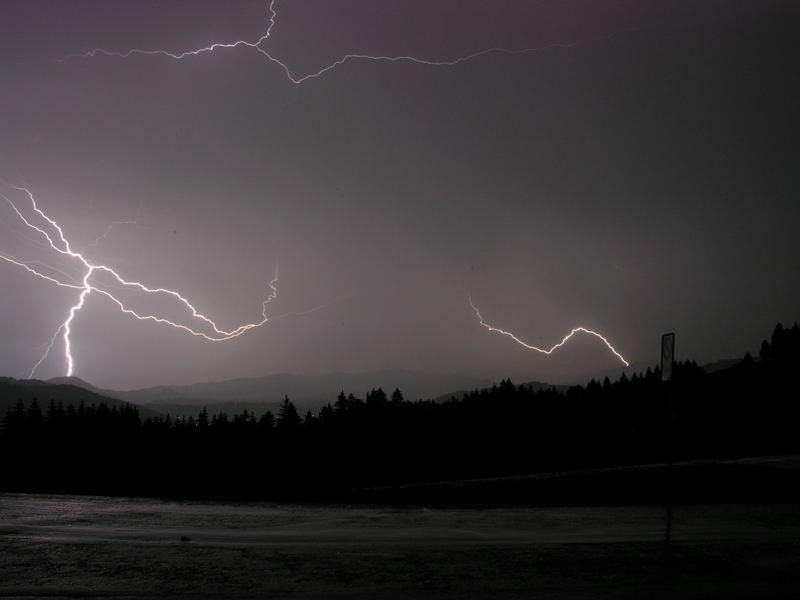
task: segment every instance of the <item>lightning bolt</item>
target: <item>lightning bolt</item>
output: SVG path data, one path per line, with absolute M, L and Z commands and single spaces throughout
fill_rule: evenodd
M 80 251 L 83 255 L 88 248 L 96 247 L 99 246 L 102 241 L 106 239 L 111 232 L 116 226 L 125 225 L 138 225 L 141 212 L 141 203 L 140 205 L 135 218 L 131 220 L 117 221 L 112 221 L 107 227 L 105 231 L 92 242 L 83 247 Z
M 430 60 L 409 55 L 389 56 L 391 55 L 346 54 L 315 71 L 300 75 L 295 74 L 287 63 L 274 56 L 264 46 L 269 39 L 277 19 L 276 0 L 271 0 L 268 5 L 268 24 L 264 34 L 252 41 L 244 40 L 223 43 L 216 42 L 204 47 L 178 52 L 157 49 L 153 50 L 134 48 L 122 52 L 96 48 L 80 53 L 72 53 L 59 58 L 58 63 L 73 59 L 84 59 L 100 56 L 116 58 L 128 58 L 135 55 L 150 56 L 161 56 L 177 60 L 201 55 L 219 50 L 228 50 L 236 48 L 246 48 L 259 53 L 280 68 L 291 83 L 298 85 L 321 76 L 348 62 L 357 61 L 390 62 L 407 62 L 430 67 L 451 67 L 484 56 L 494 54 L 517 55 L 543 52 L 552 49 L 565 49 L 609 39 L 621 33 L 637 31 L 641 28 L 631 28 L 569 43 L 551 43 L 543 46 L 522 48 L 517 49 L 500 47 L 485 48 L 450 60 Z
M 112 223 L 105 233 L 79 252 L 73 251 L 60 226 L 39 209 L 31 192 L 25 187 L 8 186 L 27 195 L 34 211 L 51 231 L 31 223 L 8 197 L 0 193 L 25 225 L 43 237 L 51 249 L 60 254 L 77 260 L 84 273 L 79 284 L 58 279 L 53 273 L 59 273 L 70 279 L 69 275 L 49 265 L 22 261 L 10 255 L 0 253 L 0 259 L 60 287 L 79 290 L 78 299 L 54 334 L 44 354 L 31 370 L 31 377 L 55 345 L 60 335 L 63 335 L 68 376 L 74 369 L 70 337 L 72 324 L 77 314 L 84 307 L 87 296 L 94 292 L 115 304 L 120 311 L 139 320 L 148 320 L 173 327 L 213 342 L 225 341 L 241 335 L 268 322 L 267 305 L 277 297 L 277 267 L 275 277 L 267 284 L 270 290 L 262 304 L 261 319 L 227 331 L 218 327 L 215 322 L 201 313 L 183 296 L 175 291 L 162 288 L 150 288 L 139 282 L 125 280 L 113 268 L 92 262 L 84 256 L 85 250 L 98 245 L 109 233 L 115 224 L 132 223 L 137 221 Z M 451 67 L 491 54 L 520 55 L 543 52 L 552 49 L 565 49 L 609 39 L 623 32 L 637 31 L 641 28 L 632 28 L 569 43 L 551 43 L 543 46 L 513 49 L 500 47 L 487 48 L 448 60 L 432 60 L 409 55 L 374 55 L 353 53 L 344 55 L 315 71 L 302 74 L 295 73 L 288 64 L 271 53 L 266 47 L 277 21 L 276 0 L 270 0 L 267 6 L 268 18 L 265 32 L 256 39 L 213 43 L 206 46 L 180 52 L 171 52 L 166 50 L 133 48 L 122 52 L 96 48 L 80 53 L 68 54 L 56 60 L 62 62 L 73 59 L 87 59 L 100 56 L 124 59 L 137 55 L 146 56 L 159 56 L 176 60 L 181 60 L 217 51 L 244 48 L 258 53 L 281 69 L 288 81 L 297 85 L 322 76 L 349 62 L 364 61 L 397 63 L 403 62 L 432 67 Z M 122 288 L 133 288 L 147 294 L 167 295 L 173 298 L 189 312 L 192 318 L 206 327 L 206 331 L 151 314 L 140 313 L 127 306 L 119 297 L 96 281 L 98 274 L 110 275 Z M 627 366 L 627 362 L 601 334 L 582 327 L 575 328 L 560 342 L 548 350 L 529 345 L 509 332 L 487 325 L 470 298 L 469 302 L 483 327 L 510 337 L 525 347 L 548 355 L 565 344 L 577 333 L 586 333 L 599 338 Z M 279 315 L 284 316 L 309 314 L 327 305 L 309 311 Z
M 60 287 L 80 291 L 77 300 L 70 308 L 66 319 L 60 324 L 50 340 L 44 353 L 30 370 L 29 377 L 33 377 L 38 367 L 42 364 L 56 344 L 59 336 L 63 337 L 67 377 L 71 376 L 75 369 L 71 337 L 73 323 L 77 315 L 84 307 L 88 296 L 93 292 L 109 300 L 123 313 L 143 321 L 151 321 L 169 326 L 212 342 L 219 342 L 238 337 L 250 330 L 260 327 L 271 320 L 267 314 L 267 307 L 277 296 L 278 269 L 276 264 L 275 276 L 266 284 L 269 290 L 266 297 L 262 302 L 261 318 L 229 330 L 222 329 L 211 319 L 198 311 L 188 299 L 176 291 L 164 288 L 151 288 L 137 281 L 126 280 L 112 267 L 92 262 L 80 252 L 73 250 L 61 227 L 40 209 L 32 193 L 26 188 L 0 182 L 4 185 L 26 196 L 39 224 L 33 223 L 7 194 L 0 192 L 0 198 L 4 199 L 24 225 L 44 240 L 45 246 L 62 256 L 75 260 L 84 273 L 79 283 L 66 282 L 55 273 L 69 280 L 71 276 L 59 269 L 36 261 L 24 261 L 5 253 L 0 253 L 0 260 L 18 267 L 37 277 Z M 180 323 L 157 315 L 136 311 L 125 304 L 118 294 L 107 288 L 138 290 L 146 294 L 171 297 L 188 313 L 193 323 L 199 322 L 205 329 Z M 97 275 L 106 275 L 112 278 L 114 286 L 103 285 Z M 288 313 L 282 316 L 309 314 L 328 305 L 300 313 Z M 108 235 L 108 230 L 97 241 Z
M 490 325 L 485 322 L 479 310 L 474 304 L 471 297 L 468 294 L 468 299 L 470 306 L 475 313 L 481 326 L 492 332 L 498 333 L 507 336 L 523 347 L 543 354 L 550 355 L 556 350 L 562 347 L 574 336 L 579 333 L 587 334 L 595 337 L 601 340 L 607 347 L 626 367 L 630 366 L 628 361 L 620 354 L 604 336 L 596 332 L 583 327 L 576 327 L 559 342 L 548 349 L 538 347 L 527 343 L 520 339 L 512 333 Z

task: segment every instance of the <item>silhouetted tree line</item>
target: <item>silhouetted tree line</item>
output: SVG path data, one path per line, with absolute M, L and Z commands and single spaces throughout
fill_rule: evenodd
M 276 413 L 210 414 L 204 409 L 197 418 L 141 417 L 134 406 L 65 406 L 51 401 L 44 410 L 38 402 L 19 403 L 4 416 L 0 438 L 3 465 L 0 486 L 3 491 L 39 491 L 135 495 L 252 498 L 323 497 L 328 490 L 509 475 L 696 458 L 800 452 L 797 370 L 800 365 L 800 330 L 796 324 L 790 329 L 777 325 L 770 339 L 762 343 L 758 360 L 748 354 L 732 368 L 708 374 L 692 361 L 675 363 L 672 381 L 664 385 L 659 368 L 569 388 L 566 392 L 513 384 L 510 380 L 442 402 L 405 400 L 399 389 L 388 395 L 380 388 L 371 390 L 363 399 L 343 392 L 320 410 L 301 415 L 287 397 Z

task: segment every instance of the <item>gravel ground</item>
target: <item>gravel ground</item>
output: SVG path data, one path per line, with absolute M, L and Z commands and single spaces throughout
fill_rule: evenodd
M 664 507 L 526 507 L 430 509 L 422 507 L 379 508 L 307 505 L 198 504 L 128 499 L 0 495 L 0 598 L 69 598 L 218 597 L 241 598 L 591 598 L 800 598 L 800 507 L 789 504 L 683 506 L 673 509 L 669 541 L 665 538 L 668 513 Z

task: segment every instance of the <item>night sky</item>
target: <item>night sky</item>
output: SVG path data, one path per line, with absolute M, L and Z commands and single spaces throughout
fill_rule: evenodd
M 677 357 L 706 362 L 754 351 L 778 320 L 790 324 L 800 318 L 799 171 L 798 3 L 793 1 L 599 0 L 278 0 L 272 34 L 261 46 L 300 79 L 351 53 L 450 61 L 490 47 L 541 50 L 519 53 L 491 52 L 452 66 L 353 59 L 297 86 L 278 64 L 247 45 L 193 56 L 63 57 L 97 48 L 122 53 L 133 48 L 180 53 L 217 42 L 256 41 L 269 26 L 268 1 L 3 0 L 0 4 L 0 179 L 31 190 L 41 209 L 60 224 L 77 251 L 133 280 L 178 291 L 226 330 L 257 320 L 278 263 L 278 297 L 268 305 L 268 316 L 285 316 L 234 339 L 215 343 L 123 315 L 104 296 L 91 292 L 71 325 L 75 375 L 103 387 L 128 388 L 290 372 L 300 374 L 402 368 L 448 374 L 499 371 L 559 384 L 620 365 L 597 338 L 577 337 L 553 356 L 540 355 L 481 327 L 467 300 L 467 291 L 487 322 L 534 344 L 550 347 L 577 325 L 601 332 L 630 362 L 656 364 L 661 333 L 675 331 Z M 81 293 L 36 278 L 16 265 L 0 261 L 0 375 L 26 376 Z M 0 252 L 79 284 L 85 271 L 77 260 L 56 254 L 0 199 Z M 137 309 L 182 319 L 175 303 L 118 290 Z M 45 378 L 65 374 L 63 338 L 35 373 Z M 32 216 L 27 196 L 4 184 L 0 191 Z

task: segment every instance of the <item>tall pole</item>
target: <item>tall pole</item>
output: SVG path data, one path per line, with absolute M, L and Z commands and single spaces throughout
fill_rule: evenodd
M 668 464 L 671 470 L 672 464 L 672 429 L 673 413 L 672 388 L 671 384 L 674 359 L 675 333 L 662 334 L 661 351 L 661 380 L 666 392 L 667 405 L 666 412 L 666 424 L 667 452 Z
M 672 521 L 673 513 L 671 492 L 673 457 L 672 444 L 673 414 L 672 383 L 671 385 L 674 357 L 674 349 L 675 337 L 674 333 L 662 334 L 661 351 L 661 381 L 666 393 L 666 447 L 668 462 L 666 489 L 666 497 L 667 503 L 665 521 L 665 541 L 670 543 L 672 532 Z

